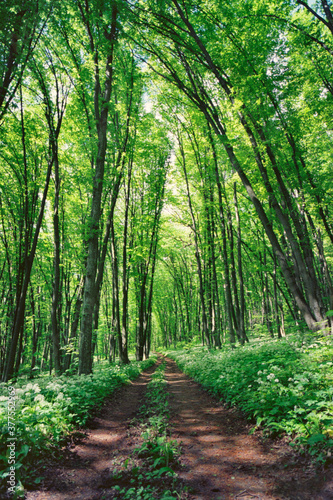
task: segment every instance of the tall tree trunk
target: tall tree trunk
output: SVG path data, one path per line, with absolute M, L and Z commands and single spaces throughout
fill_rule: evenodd
M 276 259 L 274 255 L 274 265 L 273 282 L 274 302 L 274 307 L 275 321 L 276 329 L 278 336 L 278 338 L 282 338 L 281 327 L 279 312 L 278 294 L 277 285 L 277 270 Z
M 54 274 L 53 283 L 52 304 L 51 313 L 52 331 L 53 345 L 54 367 L 57 374 L 61 374 L 61 362 L 60 339 L 60 335 L 59 314 L 58 316 L 59 309 L 60 287 L 60 240 L 59 217 L 59 205 L 60 183 L 59 169 L 58 152 L 58 146 L 56 142 L 53 146 L 54 150 L 54 172 L 55 190 L 53 212 L 54 247 Z
M 13 376 L 15 359 L 18 341 L 20 333 L 24 325 L 24 318 L 26 302 L 26 298 L 32 269 L 36 251 L 38 239 L 44 214 L 44 210 L 49 186 L 53 161 L 53 157 L 49 159 L 45 183 L 39 214 L 34 233 L 33 243 L 26 262 L 25 268 L 24 279 L 16 308 L 15 319 L 12 331 L 12 336 L 8 348 L 6 359 L 6 364 L 4 372 L 3 371 L 2 381 L 6 382 Z
M 74 345 L 77 340 L 77 334 L 79 326 L 81 308 L 82 304 L 83 284 L 83 279 L 82 277 L 78 287 L 76 297 L 76 301 L 75 303 L 73 316 L 71 326 L 69 339 L 68 343 L 70 347 L 70 351 L 66 353 L 64 361 L 64 371 L 69 370 L 70 368 L 73 356 L 72 352 L 74 349 Z
M 220 226 L 222 237 L 222 256 L 224 268 L 225 292 L 226 305 L 230 340 L 231 344 L 235 344 L 235 335 L 232 314 L 233 304 L 231 290 L 229 266 L 227 248 L 227 237 L 226 224 L 223 203 L 223 192 L 218 165 L 217 155 L 214 141 L 212 135 L 209 121 L 207 120 L 209 140 L 212 148 L 214 164 L 214 170 L 218 194 L 219 218 Z
M 128 352 L 128 305 L 129 279 L 128 275 L 129 267 L 127 251 L 128 239 L 128 227 L 129 207 L 130 195 L 131 181 L 133 164 L 133 160 L 131 157 L 128 167 L 127 187 L 125 191 L 125 212 L 124 219 L 123 242 L 123 262 L 122 291 L 123 293 L 122 310 L 121 343 L 120 354 L 121 361 L 126 364 L 129 363 Z
M 55 372 L 60 375 L 61 371 L 60 329 L 60 316 L 59 312 L 60 300 L 60 236 L 59 213 L 60 183 L 59 165 L 58 142 L 62 120 L 65 112 L 67 97 L 66 93 L 61 101 L 60 96 L 59 83 L 57 77 L 57 72 L 50 57 L 49 63 L 55 80 L 56 98 L 56 104 L 54 105 L 43 68 L 38 61 L 34 61 L 34 71 L 44 98 L 45 106 L 45 115 L 48 127 L 49 137 L 49 146 L 53 160 L 55 190 L 53 208 L 53 232 L 54 236 L 53 245 L 53 273 L 54 271 L 53 282 L 51 317 L 54 364 Z M 57 123 L 55 123 L 55 116 L 57 116 Z
M 239 342 L 242 343 L 243 339 L 241 334 L 239 325 L 240 321 L 240 310 L 238 294 L 237 283 L 236 269 L 234 253 L 234 233 L 232 219 L 230 209 L 227 204 L 227 214 L 228 232 L 227 232 L 229 240 L 230 254 L 231 280 L 232 287 L 233 293 L 233 304 L 232 302 L 233 319 L 235 328 Z
M 124 139 L 121 147 L 119 147 L 117 158 L 114 165 L 115 177 L 112 189 L 110 208 L 106 225 L 102 248 L 100 254 L 96 283 L 96 301 L 94 313 L 95 315 L 95 331 L 97 330 L 97 326 L 99 313 L 100 297 L 103 279 L 104 270 L 108 244 L 112 226 L 113 234 L 113 238 L 115 238 L 113 223 L 114 212 L 124 174 L 125 163 L 127 158 L 125 154 L 126 153 L 130 136 L 130 129 L 132 113 L 134 76 L 133 77 L 134 68 L 133 64 L 130 82 L 129 95 L 129 99 L 127 113 L 126 127 Z M 118 339 L 120 361 L 123 363 L 128 365 L 129 361 L 127 350 L 127 329 L 125 334 L 122 332 Z M 113 251 L 118 252 L 115 243 L 113 246 Z M 132 168 L 132 159 L 130 159 L 130 171 Z M 125 213 L 125 219 L 128 218 L 128 207 L 127 209 L 127 216 Z M 125 221 L 126 231 L 128 223 Z
M 111 247 L 112 276 L 113 300 L 113 330 L 118 340 L 119 353 L 121 361 L 122 353 L 122 340 L 121 335 L 120 312 L 119 282 L 119 275 L 118 252 L 116 238 L 114 227 L 113 217 L 110 221 L 111 235 L 110 239 Z
M 105 35 L 110 44 L 110 52 L 107 58 L 106 67 L 106 74 L 103 94 L 101 97 L 98 58 L 98 53 L 92 42 L 92 48 L 94 53 L 95 65 L 95 89 L 94 93 L 95 109 L 95 118 L 97 126 L 98 146 L 95 168 L 89 226 L 88 247 L 82 310 L 81 333 L 79 356 L 79 374 L 89 374 L 92 370 L 92 345 L 93 313 L 96 295 L 96 279 L 97 265 L 99 254 L 99 226 L 101 214 L 101 201 L 103 188 L 105 160 L 107 144 L 107 126 L 109 110 L 109 105 L 113 81 L 113 70 L 114 48 L 116 37 L 116 29 L 117 7 L 113 3 L 111 26 L 110 33 Z

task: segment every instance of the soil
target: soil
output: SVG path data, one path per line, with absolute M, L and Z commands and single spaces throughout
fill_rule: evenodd
M 249 435 L 251 424 L 233 408 L 228 408 L 207 393 L 196 383 L 181 372 L 173 361 L 167 358 L 166 375 L 169 394 L 171 439 L 177 440 L 181 447 L 180 466 L 177 471 L 182 489 L 181 499 L 204 500 L 333 500 L 333 467 L 331 463 L 324 468 L 316 469 L 309 458 L 298 456 L 283 439 L 277 440 L 266 439 L 258 432 L 254 435 Z M 26 500 L 98 500 L 115 498 L 111 476 L 114 471 L 124 472 L 126 460 L 133 460 L 133 450 L 141 444 L 141 434 L 134 423 L 137 412 L 143 402 L 147 384 L 150 380 L 155 366 L 142 374 L 131 384 L 120 389 L 108 401 L 82 437 L 64 448 L 61 462 L 50 459 L 42 473 L 43 479 L 37 490 L 27 492 Z

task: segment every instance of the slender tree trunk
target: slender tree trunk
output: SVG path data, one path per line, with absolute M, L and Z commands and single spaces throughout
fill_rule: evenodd
M 239 290 L 240 304 L 239 327 L 240 335 L 242 340 L 241 342 L 243 345 L 245 341 L 249 342 L 248 341 L 245 328 L 245 303 L 244 280 L 243 274 L 242 253 L 242 239 L 240 218 L 239 214 L 238 205 L 237 194 L 236 181 L 234 184 L 234 196 L 235 214 L 237 226 L 237 254 L 238 270 Z
M 79 356 L 79 374 L 89 374 L 92 370 L 92 345 L 93 313 L 96 296 L 96 279 L 97 265 L 99 254 L 98 248 L 99 240 L 99 226 L 101 214 L 101 204 L 104 176 L 104 171 L 107 143 L 107 126 L 109 110 L 109 105 L 113 81 L 113 69 L 114 45 L 116 38 L 116 28 L 117 8 L 114 3 L 112 11 L 111 31 L 106 36 L 111 45 L 106 65 L 106 75 L 104 87 L 104 93 L 101 97 L 98 61 L 97 53 L 94 48 L 95 66 L 95 90 L 94 94 L 95 106 L 95 116 L 97 127 L 98 143 L 98 147 L 93 185 L 91 210 L 89 224 L 88 250 L 83 298 L 81 329 L 80 351 Z M 101 107 L 98 105 L 101 99 Z
M 281 332 L 281 328 L 279 312 L 278 294 L 277 283 L 277 270 L 276 259 L 274 255 L 274 264 L 273 283 L 274 303 L 274 308 L 275 320 L 276 330 L 278 335 L 278 339 L 282 337 Z
M 64 361 L 64 371 L 69 370 L 73 359 L 72 351 L 77 340 L 77 334 L 79 327 L 81 308 L 82 304 L 83 284 L 83 280 L 82 278 L 79 284 L 77 292 L 75 305 L 74 308 L 74 312 L 72 320 L 69 340 L 68 344 L 69 343 L 71 351 L 66 354 Z
M 260 201 L 256 195 L 250 181 L 235 155 L 233 147 L 228 138 L 225 130 L 219 119 L 218 115 L 215 113 L 211 115 L 204 102 L 200 100 L 201 109 L 205 114 L 207 119 L 220 139 L 230 160 L 231 164 L 239 176 L 255 208 L 261 222 L 269 239 L 280 266 L 282 273 L 298 307 L 302 314 L 310 330 L 316 331 L 320 328 L 304 296 L 302 291 L 297 284 L 293 269 L 278 240 L 271 223 Z
M 229 266 L 227 250 L 226 222 L 225 219 L 222 194 L 223 190 L 218 167 L 217 154 L 213 138 L 211 133 L 209 121 L 207 119 L 208 127 L 208 132 L 213 154 L 215 176 L 218 193 L 219 215 L 219 219 L 222 238 L 222 257 L 224 266 L 225 290 L 225 294 L 227 314 L 230 339 L 231 344 L 235 344 L 235 335 L 232 314 L 233 304 L 232 299 L 230 279 Z
M 58 321 L 59 317 L 58 313 L 59 311 L 60 285 L 60 240 L 59 217 L 59 206 L 60 184 L 58 152 L 58 146 L 56 142 L 53 145 L 54 153 L 54 170 L 55 190 L 53 212 L 54 247 L 54 270 L 53 287 L 52 300 L 51 317 L 52 327 L 53 349 L 55 373 L 60 374 L 61 372 L 61 362 L 60 339 L 60 326 Z
M 30 289 L 30 300 L 32 316 L 32 347 L 31 358 L 30 371 L 29 378 L 32 379 L 34 374 L 33 370 L 34 370 L 36 363 L 36 356 L 39 333 L 41 328 L 40 308 L 38 305 L 38 314 L 36 314 L 36 307 L 34 294 L 32 286 Z M 38 318 L 38 327 L 36 324 L 36 318 Z
M 269 296 L 269 284 L 268 280 L 267 263 L 267 255 L 265 241 L 264 242 L 264 253 L 263 257 L 264 273 L 264 293 L 265 315 L 265 320 L 269 334 L 272 338 L 274 335 L 272 325 L 271 314 L 271 310 Z
M 119 273 L 118 254 L 113 217 L 110 221 L 111 235 L 110 234 L 111 251 L 112 273 L 113 295 L 113 328 L 116 336 L 118 340 L 119 352 L 120 360 L 123 362 L 122 358 L 123 350 L 121 333 L 120 314 L 119 282 Z
M 305 292 L 308 299 L 312 314 L 316 322 L 323 322 L 321 294 L 313 264 L 313 255 L 310 241 L 306 225 L 301 223 L 301 217 L 284 183 L 273 151 L 261 127 L 256 121 L 252 119 L 255 129 L 266 148 L 267 154 L 271 162 L 285 205 L 292 220 L 295 228 L 298 240 L 295 237 L 288 219 L 277 200 L 266 169 L 260 154 L 258 145 L 251 129 L 244 116 L 241 114 L 241 121 L 250 139 L 255 155 L 257 163 L 270 199 L 271 205 L 275 212 L 286 233 L 287 238 L 292 250 L 296 266 L 294 271 L 299 270 L 300 277 L 304 284 Z
M 105 231 L 101 253 L 99 261 L 98 270 L 96 281 L 96 301 L 94 315 L 95 313 L 95 332 L 97 328 L 96 325 L 98 321 L 99 311 L 100 297 L 103 279 L 104 270 L 108 244 L 110 236 L 111 226 L 113 223 L 114 212 L 120 189 L 121 183 L 123 179 L 126 158 L 125 154 L 128 145 L 130 134 L 131 117 L 132 113 L 133 89 L 134 80 L 133 75 L 134 68 L 132 67 L 130 91 L 127 115 L 125 136 L 121 148 L 119 148 L 117 157 L 114 168 L 116 173 L 114 183 L 112 188 L 111 203 Z M 122 331 L 121 338 L 118 338 L 119 342 L 119 353 L 121 362 L 125 364 L 129 363 L 127 348 L 127 330 L 125 336 Z M 127 208 L 127 214 L 124 219 L 128 218 L 128 206 Z M 116 246 L 114 245 L 113 250 L 117 252 Z M 126 232 L 128 223 L 126 221 Z M 132 160 L 129 161 L 132 165 Z M 133 168 L 131 164 L 130 169 Z
M 232 304 L 233 318 L 235 328 L 239 342 L 243 344 L 243 338 L 240 331 L 240 309 L 239 302 L 237 285 L 236 268 L 234 254 L 234 235 L 233 226 L 230 209 L 228 205 L 227 207 L 228 234 L 229 239 L 230 255 L 231 279 L 232 288 L 233 292 L 233 300 Z
M 15 358 L 18 341 L 20 333 L 24 325 L 24 316 L 26 303 L 26 299 L 33 263 L 35 256 L 39 234 L 41 227 L 44 214 L 44 210 L 49 186 L 53 161 L 53 157 L 49 160 L 45 183 L 38 219 L 36 224 L 32 246 L 26 263 L 24 278 L 21 291 L 16 310 L 15 319 L 12 331 L 12 336 L 11 341 L 8 347 L 6 366 L 3 374 L 2 381 L 6 382 L 12 377 L 14 369 Z
M 127 323 L 128 319 L 128 292 L 129 282 L 128 273 L 129 267 L 127 251 L 128 239 L 128 226 L 129 208 L 130 194 L 132 170 L 133 164 L 132 158 L 129 163 L 128 170 L 127 186 L 125 194 L 125 211 L 124 220 L 123 243 L 123 273 L 122 289 L 123 293 L 122 312 L 122 319 L 121 342 L 121 356 L 122 362 L 126 364 L 129 363 L 128 354 L 128 327 Z

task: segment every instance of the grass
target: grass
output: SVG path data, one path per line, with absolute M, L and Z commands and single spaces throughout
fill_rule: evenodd
M 237 406 L 267 434 L 279 436 L 283 434 L 290 436 L 290 444 L 300 450 L 309 452 L 317 462 L 322 463 L 331 457 L 333 442 L 333 346 L 331 337 L 315 337 L 312 333 L 301 337 L 291 336 L 281 340 L 258 342 L 234 349 L 226 347 L 217 351 L 210 351 L 205 348 L 193 348 L 169 352 L 168 355 L 176 361 L 180 368 L 221 400 L 231 405 Z

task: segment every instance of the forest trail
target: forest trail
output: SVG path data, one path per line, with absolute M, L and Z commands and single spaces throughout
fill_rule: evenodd
M 138 443 L 137 438 L 130 435 L 129 430 L 129 424 L 136 414 L 144 399 L 146 388 L 157 365 L 156 364 L 142 373 L 139 377 L 128 385 L 120 388 L 108 400 L 97 417 L 95 417 L 89 429 L 85 431 L 86 436 L 70 449 L 65 455 L 63 465 L 52 464 L 44 471 L 40 473 L 45 477 L 44 484 L 45 491 L 30 491 L 26 496 L 26 500 L 100 500 L 103 496 L 104 485 L 109 476 L 109 471 L 114 469 L 130 457 Z
M 323 473 L 317 476 L 314 469 L 305 461 L 294 455 L 288 445 L 267 440 L 263 442 L 256 436 L 250 436 L 248 432 L 250 427 L 247 421 L 233 409 L 226 408 L 192 380 L 181 372 L 173 361 L 167 358 L 165 374 L 169 393 L 171 438 L 181 443 L 181 467 L 177 474 L 190 491 L 180 498 L 199 500 L 333 500 L 333 476 L 331 468 L 326 474 L 331 478 L 324 483 Z M 156 364 L 129 385 L 120 389 L 106 404 L 83 439 L 68 452 L 62 464 L 51 464 L 46 471 L 42 488 L 38 491 L 29 491 L 26 500 L 98 500 L 114 498 L 110 486 L 110 471 L 121 468 L 125 460 L 130 459 L 134 449 L 140 444 L 140 436 L 130 425 L 144 399 L 145 390 Z

